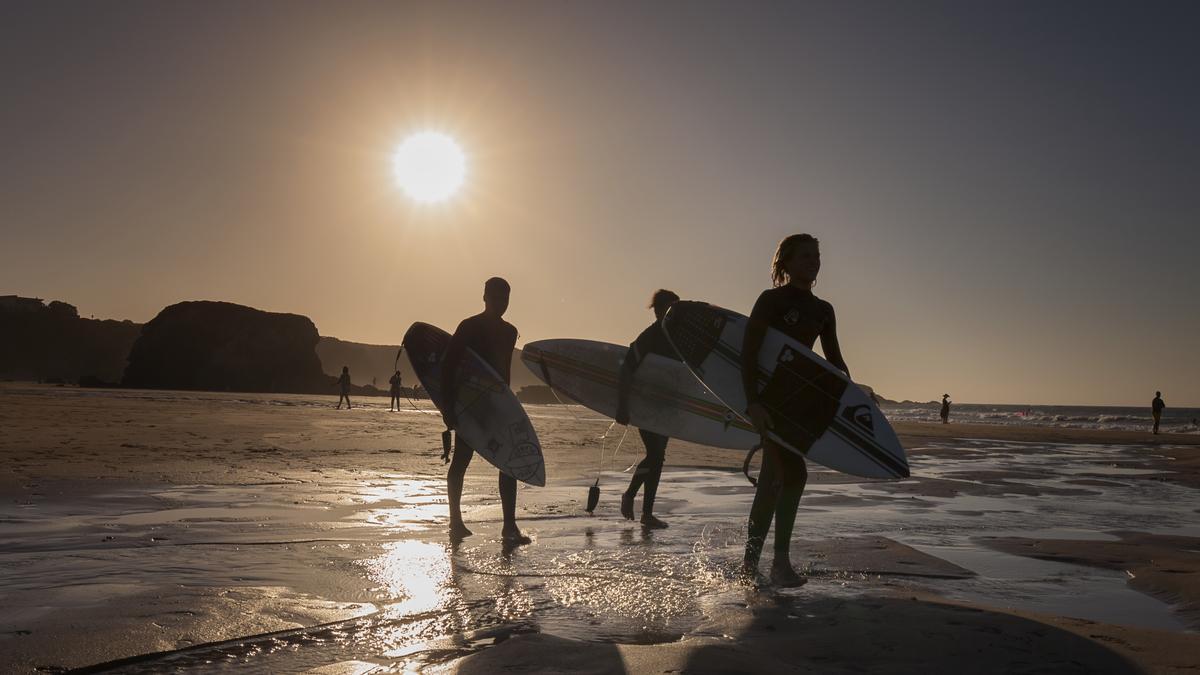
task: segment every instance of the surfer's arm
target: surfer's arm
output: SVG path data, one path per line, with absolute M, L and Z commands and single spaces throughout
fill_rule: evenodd
M 822 349 L 828 362 L 846 373 L 847 377 L 851 377 L 849 371 L 841 352 L 836 331 L 836 319 L 831 305 L 829 308 L 829 318 L 825 326 L 820 335 Z
M 627 425 L 629 416 L 628 403 L 634 374 L 640 363 L 640 353 L 637 340 L 630 346 L 620 368 L 618 386 L 618 401 L 615 419 L 617 423 Z

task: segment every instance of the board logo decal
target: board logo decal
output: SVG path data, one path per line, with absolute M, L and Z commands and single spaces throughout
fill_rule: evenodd
M 872 416 L 869 406 L 861 404 L 844 409 L 842 416 L 864 430 L 874 436 L 874 428 Z

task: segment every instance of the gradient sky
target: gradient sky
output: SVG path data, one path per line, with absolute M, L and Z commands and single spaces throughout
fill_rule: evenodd
M 769 282 L 769 260 L 780 237 L 805 230 L 821 238 L 824 266 L 815 292 L 836 305 L 843 351 L 856 378 L 890 397 L 931 401 L 947 391 L 959 402 L 1146 404 L 1159 388 L 1170 406 L 1200 403 L 1200 3 L 1097 2 L 549 3 L 37 2 L 0 4 L 0 292 L 71 301 L 85 315 L 148 321 L 165 305 L 191 299 L 223 300 L 310 316 L 323 334 L 360 342 L 395 344 L 414 319 L 452 327 L 481 308 L 482 281 L 501 274 L 514 285 L 509 317 L 525 340 L 576 336 L 626 343 L 653 318 L 644 305 L 658 286 L 745 312 Z M 407 134 L 428 127 L 457 137 L 471 157 L 467 189 L 453 203 L 435 207 L 411 205 L 390 180 L 390 153 Z

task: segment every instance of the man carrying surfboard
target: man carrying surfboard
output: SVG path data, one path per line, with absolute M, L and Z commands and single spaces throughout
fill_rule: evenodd
M 771 268 L 773 287 L 763 292 L 755 304 L 746 327 L 742 355 L 743 386 L 748 404 L 747 411 L 754 425 L 763 436 L 763 463 L 749 517 L 748 536 L 743 564 L 743 574 L 755 577 L 765 539 L 773 519 L 775 523 L 774 557 L 769 580 L 776 585 L 792 587 L 806 583 L 806 579 L 797 574 L 790 561 L 790 541 L 798 506 L 808 477 L 804 457 L 788 451 L 766 437 L 766 431 L 774 425 L 767 410 L 760 402 L 756 376 L 759 360 L 759 351 L 768 328 L 773 328 L 811 348 L 819 336 L 826 361 L 849 375 L 837 338 L 833 305 L 814 296 L 812 289 L 820 269 L 819 240 L 808 234 L 796 234 L 784 238 L 778 246 Z
M 660 289 L 653 294 L 650 305 L 654 312 L 656 320 L 639 335 L 631 345 L 622 364 L 618 389 L 618 406 L 616 420 L 618 424 L 629 425 L 629 398 L 635 372 L 648 354 L 657 354 L 676 360 L 680 360 L 663 331 L 661 322 L 669 307 L 680 299 L 674 292 L 664 289 Z M 665 459 L 665 450 L 670 438 L 639 427 L 639 432 L 646 450 L 646 455 L 636 468 L 628 488 L 621 498 L 621 513 L 626 519 L 633 520 L 633 503 L 640 488 L 645 487 L 641 519 L 642 526 L 651 529 L 667 528 L 668 524 L 653 515 L 653 507 Z
M 511 361 L 518 334 L 517 329 L 502 318 L 509 305 L 511 287 L 507 281 L 499 277 L 491 277 L 485 284 L 483 299 L 486 307 L 483 312 L 463 320 L 455 331 L 444 354 L 442 364 L 443 418 L 447 428 L 453 430 L 457 425 L 455 410 L 457 392 L 456 371 L 467 349 L 472 350 L 492 367 L 503 379 L 507 386 L 511 380 Z M 473 534 L 463 523 L 460 506 L 465 472 L 476 452 L 456 434 L 453 458 L 448 471 L 447 480 L 451 539 L 456 540 Z M 506 544 L 528 544 L 531 540 L 522 534 L 515 522 L 517 479 L 502 472 L 499 475 L 499 491 L 502 503 L 503 521 L 502 536 Z

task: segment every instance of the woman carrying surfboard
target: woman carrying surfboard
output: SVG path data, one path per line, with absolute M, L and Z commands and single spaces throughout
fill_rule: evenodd
M 618 407 L 615 419 L 618 424 L 629 425 L 629 402 L 633 379 L 636 371 L 647 355 L 656 354 L 678 360 L 678 356 L 663 332 L 661 321 L 670 306 L 679 300 L 679 296 L 673 292 L 665 289 L 660 289 L 653 294 L 650 305 L 655 315 L 655 322 L 645 329 L 630 346 L 621 368 L 618 392 Z M 653 515 L 653 508 L 665 458 L 665 451 L 670 438 L 639 427 L 639 432 L 646 450 L 646 456 L 637 466 L 628 488 L 621 498 L 621 513 L 626 519 L 633 520 L 633 503 L 639 490 L 644 486 L 644 491 L 641 524 L 648 529 L 665 529 L 668 524 Z
M 807 479 L 807 470 L 804 458 L 781 447 L 764 435 L 773 424 L 769 413 L 759 401 L 759 392 L 756 380 L 760 348 L 768 328 L 773 328 L 811 348 L 819 336 L 826 361 L 850 375 L 837 340 L 835 316 L 832 305 L 814 296 L 812 289 L 820 269 L 819 240 L 808 234 L 796 234 L 784 238 L 779 244 L 773 260 L 771 272 L 773 287 L 760 295 L 753 308 L 743 341 L 742 364 L 743 385 L 748 403 L 747 411 L 754 425 L 764 437 L 763 463 L 749 517 L 748 534 L 742 573 L 752 577 L 756 575 L 765 538 L 773 519 L 775 524 L 774 557 L 770 575 L 771 583 L 782 586 L 799 586 L 807 581 L 794 570 L 790 560 L 791 536 L 798 507 Z

